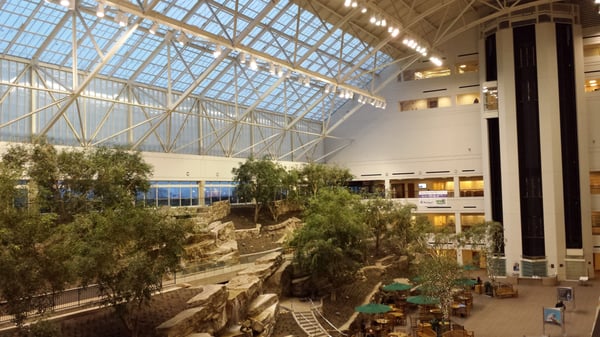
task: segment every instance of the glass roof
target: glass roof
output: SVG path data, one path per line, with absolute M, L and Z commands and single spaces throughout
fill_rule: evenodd
M 341 30 L 309 11 L 303 10 L 290 0 L 253 0 L 101 1 L 80 0 L 75 11 L 61 5 L 58 0 L 0 0 L 0 54 L 71 69 L 75 65 L 79 71 L 147 86 L 166 88 L 181 93 L 191 90 L 190 94 L 217 101 L 234 102 L 244 109 L 248 107 L 313 120 L 322 120 L 345 104 L 358 104 L 357 99 L 340 98 L 334 90 L 326 94 L 325 84 L 332 83 L 367 93 L 374 76 L 387 64 L 392 62 L 391 57 L 378 51 L 352 35 Z M 121 27 L 115 19 L 124 12 L 128 21 L 126 27 Z M 96 17 L 96 6 L 105 3 L 105 17 Z M 258 62 L 258 70 L 251 70 L 249 66 L 252 57 Z M 218 46 L 223 48 L 221 57 L 214 57 L 213 52 Z M 149 31 L 154 22 L 159 24 L 155 35 Z M 190 40 L 184 43 L 177 42 L 183 34 Z M 139 25 L 130 35 L 126 33 L 135 23 Z M 139 8 L 143 4 L 150 3 L 149 8 Z

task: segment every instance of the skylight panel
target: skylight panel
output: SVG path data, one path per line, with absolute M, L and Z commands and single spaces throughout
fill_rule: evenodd
M 240 1 L 240 10 L 239 8 L 240 13 L 248 17 L 253 18 L 263 11 L 268 4 L 269 4 L 270 0 L 265 0 L 251 1 L 245 0 L 247 1 Z M 229 6 L 231 8 L 235 8 L 230 6 Z
M 175 2 L 174 1 L 172 6 L 167 9 L 166 15 L 175 20 L 179 21 L 183 21 L 185 17 L 196 2 L 197 1 L 185 0 L 179 0 Z

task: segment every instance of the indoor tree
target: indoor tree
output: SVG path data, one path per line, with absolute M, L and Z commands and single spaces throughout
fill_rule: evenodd
M 250 156 L 244 163 L 240 163 L 239 167 L 232 169 L 233 179 L 237 184 L 236 193 L 243 202 L 253 202 L 255 206 L 254 217 L 254 222 L 257 223 L 261 209 L 267 207 L 273 219 L 277 220 L 279 214 L 276 207 L 275 202 L 282 195 L 285 179 L 287 172 L 280 164 L 266 158 L 258 160 Z
M 489 221 L 471 226 L 466 230 L 461 233 L 458 237 L 458 242 L 460 246 L 464 247 L 468 246 L 472 249 L 479 250 L 485 259 L 488 278 L 494 282 L 499 271 L 504 270 L 503 266 L 499 266 L 498 262 L 504 254 L 504 228 L 500 222 L 492 221 Z
M 294 251 L 293 263 L 297 265 L 299 269 L 309 275 L 314 284 L 319 284 L 324 280 L 331 285 L 333 290 L 332 297 L 335 298 L 335 289 L 355 278 L 356 273 L 364 261 L 366 245 L 365 239 L 368 231 L 364 221 L 364 213 L 359 197 L 340 187 L 320 189 L 316 196 L 311 199 L 305 211 L 305 225 L 295 231 L 288 244 Z
M 52 145 L 41 142 L 30 146 L 16 146 L 9 148 L 3 156 L 0 168 L 0 251 L 0 293 L 18 324 L 22 323 L 28 313 L 33 310 L 42 311 L 52 304 L 46 299 L 66 286 L 98 284 L 106 304 L 112 304 L 129 329 L 135 334 L 135 309 L 147 302 L 154 291 L 161 289 L 163 276 L 177 269 L 183 250 L 185 229 L 183 224 L 156 210 L 136 206 L 136 194 L 147 192 L 151 167 L 142 161 L 140 153 L 118 149 L 96 148 L 83 150 L 69 149 L 58 152 Z
M 380 255 L 380 244 L 383 237 L 387 235 L 391 229 L 391 224 L 395 216 L 395 210 L 396 208 L 392 200 L 382 198 L 382 197 L 376 195 L 371 198 L 367 199 L 365 203 L 365 221 L 375 241 L 374 252 L 375 257 Z

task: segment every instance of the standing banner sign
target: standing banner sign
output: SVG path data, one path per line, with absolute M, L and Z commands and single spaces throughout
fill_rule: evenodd
M 573 310 L 575 307 L 575 302 L 574 289 L 571 287 L 557 287 L 557 301 L 568 302 L 573 302 Z
M 551 307 L 543 307 L 543 335 L 547 337 L 546 330 L 546 324 L 556 325 L 561 327 L 563 337 L 566 336 L 565 326 L 564 307 L 559 308 Z

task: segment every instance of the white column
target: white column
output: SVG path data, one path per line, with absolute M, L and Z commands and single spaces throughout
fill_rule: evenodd
M 548 274 L 564 273 L 565 268 L 558 268 L 558 256 L 565 256 L 564 207 L 562 181 L 562 168 L 560 118 L 558 80 L 558 71 L 556 43 L 556 32 L 554 23 L 544 23 L 536 25 L 536 46 L 539 118 L 540 136 L 541 167 L 542 183 L 545 251 L 548 264 Z M 554 268 L 549 267 L 554 264 Z
M 518 152 L 518 142 L 516 116 L 515 77 L 514 72 L 513 38 L 511 29 L 501 29 L 496 34 L 498 69 L 498 105 L 501 158 L 502 183 L 503 223 L 505 239 L 505 251 L 507 270 L 507 274 L 512 273 L 513 263 L 520 262 L 522 255 L 521 225 L 520 206 Z

